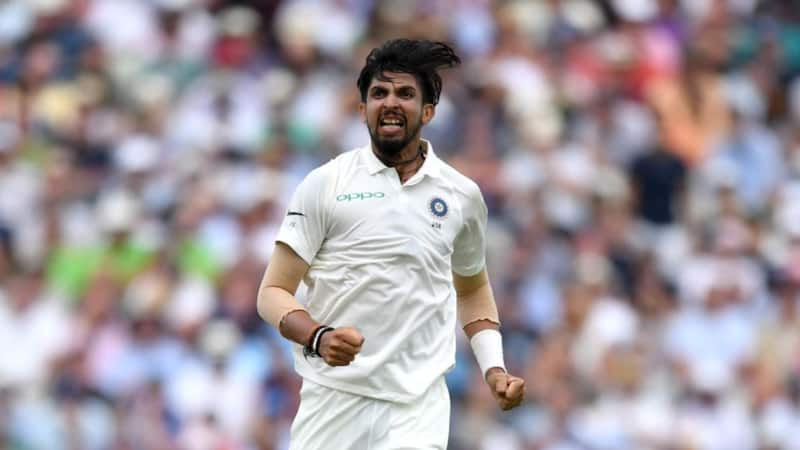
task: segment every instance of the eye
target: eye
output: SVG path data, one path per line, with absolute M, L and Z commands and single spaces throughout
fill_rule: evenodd
M 386 90 L 381 88 L 376 88 L 371 91 L 371 96 L 374 98 L 382 98 L 386 96 Z
M 404 89 L 399 92 L 399 97 L 405 99 L 410 99 L 414 97 L 414 91 L 410 89 Z

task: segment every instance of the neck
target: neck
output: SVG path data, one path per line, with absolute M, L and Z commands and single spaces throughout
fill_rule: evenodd
M 421 139 L 418 137 L 407 144 L 405 147 L 395 154 L 389 155 L 380 152 L 373 142 L 372 147 L 373 153 L 388 167 L 396 167 L 413 160 L 419 156 L 419 152 L 421 148 L 425 150 L 424 145 Z
M 403 183 L 415 174 L 423 164 L 425 160 L 427 152 L 427 147 L 421 140 L 416 139 L 399 153 L 391 157 L 387 157 L 378 152 L 374 144 L 372 147 L 373 152 L 376 156 L 383 164 L 396 170 L 402 183 Z

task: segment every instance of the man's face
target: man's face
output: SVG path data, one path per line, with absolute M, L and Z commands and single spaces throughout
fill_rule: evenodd
M 414 138 L 418 137 L 422 126 L 428 123 L 433 117 L 435 107 L 431 104 L 423 104 L 422 92 L 416 79 L 413 75 L 406 73 L 384 72 L 383 81 L 375 77 L 368 88 L 366 102 L 360 104 L 359 108 L 362 118 L 366 123 L 373 143 L 379 152 L 387 156 L 398 155 Z

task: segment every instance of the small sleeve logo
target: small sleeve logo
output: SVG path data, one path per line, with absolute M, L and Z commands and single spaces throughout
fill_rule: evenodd
M 446 202 L 442 199 L 438 197 L 434 197 L 430 202 L 429 207 L 431 213 L 438 218 L 442 218 L 446 216 L 448 212 L 448 206 Z

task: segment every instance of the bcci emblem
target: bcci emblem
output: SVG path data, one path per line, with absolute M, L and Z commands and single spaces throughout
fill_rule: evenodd
M 430 201 L 429 208 L 432 214 L 438 218 L 442 218 L 446 216 L 448 212 L 448 207 L 444 200 L 440 198 L 436 197 Z

